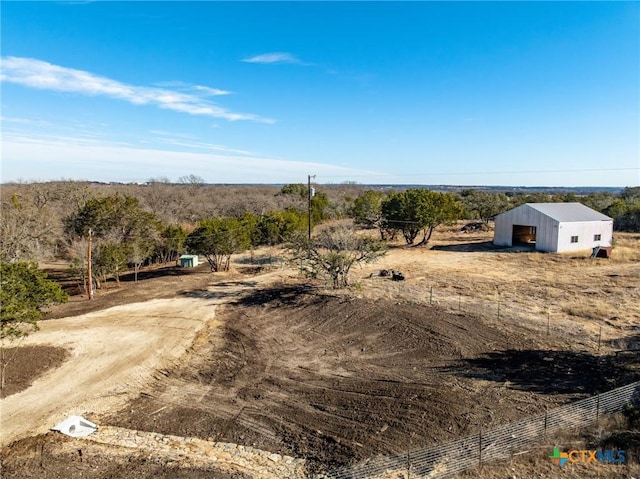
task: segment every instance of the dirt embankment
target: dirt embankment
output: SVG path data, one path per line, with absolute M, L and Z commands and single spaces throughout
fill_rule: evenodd
M 566 355 L 554 362 L 554 344 L 544 344 L 514 329 L 503 332 L 475 317 L 449 313 L 438 308 L 387 300 L 372 301 L 315 294 L 304 287 L 292 285 L 263 291 L 258 290 L 234 305 L 226 305 L 221 315 L 223 326 L 210 331 L 207 339 L 185 364 L 172 370 L 120 412 L 106 419 L 108 423 L 122 427 L 239 443 L 308 459 L 318 467 L 329 468 L 380 454 L 390 454 L 452 438 L 543 411 L 547 407 L 590 394 L 596 387 L 608 387 L 598 377 L 584 372 L 593 367 L 590 355 Z

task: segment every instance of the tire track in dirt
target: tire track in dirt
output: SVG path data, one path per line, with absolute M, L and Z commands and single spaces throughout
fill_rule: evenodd
M 39 378 L 26 390 L 2 400 L 0 404 L 2 409 L 1 425 L 3 445 L 26 435 L 42 433 L 70 414 L 98 415 L 120 406 L 146 386 L 157 370 L 168 367 L 177 362 L 206 322 L 214 318 L 215 305 L 188 299 L 153 301 L 116 307 L 76 317 L 42 322 L 39 331 L 26 338 L 24 345 L 50 344 L 68 349 L 71 357 L 63 365 Z
M 121 408 L 130 400 L 142 393 L 149 397 L 154 395 L 151 384 L 164 378 L 182 364 L 185 354 L 190 355 L 201 340 L 200 331 L 218 327 L 215 319 L 216 307 L 251 291 L 259 281 L 268 281 L 283 274 L 268 273 L 247 281 L 231 281 L 213 284 L 207 291 L 186 292 L 182 298 L 157 299 L 141 303 L 128 304 L 78 316 L 41 322 L 40 330 L 24 340 L 23 345 L 45 344 L 66 348 L 71 356 L 63 365 L 39 378 L 28 389 L 1 400 L 0 428 L 2 432 L 1 444 L 6 445 L 19 438 L 46 432 L 55 424 L 72 414 L 99 417 Z
M 540 403 L 529 394 L 498 387 L 487 381 L 475 381 L 450 372 L 462 358 L 474 357 L 486 350 L 487 344 L 504 344 L 504 333 L 472 317 L 449 313 L 406 302 L 382 301 L 373 302 L 312 293 L 290 283 L 265 291 L 255 291 L 220 311 L 221 327 L 210 331 L 208 342 L 188 357 L 190 362 L 177 368 L 154 385 L 154 398 L 138 398 L 129 405 L 136 412 L 114 423 L 132 428 L 162 432 L 238 443 L 309 459 L 309 464 L 335 465 L 381 453 L 390 454 L 466 433 L 480 423 L 496 423 L 522 414 L 501 398 L 516 399 L 525 395 L 535 409 Z M 138 414 L 160 411 L 152 421 Z

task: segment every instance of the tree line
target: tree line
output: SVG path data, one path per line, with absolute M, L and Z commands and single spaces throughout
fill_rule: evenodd
M 434 229 L 440 224 L 453 222 L 460 219 L 475 221 L 487 225 L 499 214 L 526 203 L 565 202 L 579 202 L 614 219 L 615 231 L 640 232 L 640 187 L 624 188 L 618 196 L 607 192 L 595 192 L 581 197 L 571 193 L 554 195 L 542 193 L 527 194 L 521 193 L 502 193 L 473 189 L 464 189 L 457 193 L 443 193 L 422 189 L 408 189 L 404 191 L 387 193 L 379 190 L 367 190 L 354 199 L 348 213 L 358 225 L 368 228 L 375 228 L 380 231 L 381 239 L 394 238 L 400 232 L 408 244 L 413 244 L 420 231 L 424 235 L 418 244 L 427 244 Z
M 112 279 L 119 283 L 122 273 L 131 270 L 136 275 L 143 264 L 175 262 L 181 254 L 188 252 L 205 255 L 214 272 L 228 269 L 230 254 L 252 247 L 282 244 L 293 234 L 307 229 L 309 218 L 313 225 L 330 218 L 341 216 L 324 192 L 317 193 L 311 201 L 310 219 L 307 210 L 307 187 L 293 188 L 289 185 L 263 194 L 261 211 L 226 208 L 225 215 L 208 215 L 204 213 L 174 222 L 165 221 L 147 204 L 144 195 L 135 196 L 128 192 L 93 189 L 82 183 L 67 182 L 62 184 L 25 185 L 25 188 L 12 188 L 3 191 L 2 210 L 3 221 L 0 227 L 0 260 L 4 262 L 37 261 L 47 258 L 67 259 L 80 282 L 85 283 L 90 240 L 91 244 L 92 281 L 98 289 L 105 280 Z M 166 205 L 173 200 L 169 189 L 165 199 L 154 198 Z M 268 204 L 281 205 L 281 209 L 265 210 Z M 237 197 L 241 203 L 243 195 L 238 192 Z M 179 202 L 182 196 L 174 198 Z M 144 187 L 140 191 L 149 192 Z
M 199 253 L 211 248 L 213 240 L 217 245 L 212 255 L 205 254 L 213 270 L 226 269 L 226 251 L 239 251 L 256 246 L 283 244 L 295 233 L 307 228 L 307 185 L 293 184 L 282 186 L 205 186 L 193 174 L 176 185 L 154 179 L 145 185 L 100 185 L 70 181 L 5 185 L 2 189 L 2 222 L 0 228 L 0 261 L 36 261 L 46 258 L 63 258 L 68 260 L 81 276 L 86 261 L 89 230 L 92 234 L 96 281 L 113 278 L 117 281 L 124 270 L 137 271 L 143 264 L 172 262 L 185 252 Z M 313 226 L 328 219 L 352 218 L 358 226 L 379 229 L 381 240 L 392 240 L 399 236 L 409 244 L 427 244 L 434 230 L 441 224 L 463 219 L 487 224 L 498 214 L 526 202 L 578 201 L 613 218 L 616 231 L 640 231 L 640 187 L 626 188 L 618 195 L 602 191 L 578 197 L 572 194 L 549 195 L 545 194 L 497 193 L 474 189 L 446 193 L 420 188 L 390 190 L 370 189 L 355 185 L 321 187 L 311 202 L 311 221 Z M 187 205 L 186 197 L 198 202 Z
M 106 280 L 112 279 L 119 283 L 123 273 L 133 270 L 136 282 L 139 269 L 145 264 L 175 262 L 181 254 L 188 252 L 205 255 L 213 271 L 228 270 L 231 255 L 251 247 L 281 244 L 297 234 L 307 230 L 309 219 L 316 224 L 335 215 L 326 194 L 316 194 L 311 203 L 311 216 L 300 206 L 307 191 L 288 188 L 268 192 L 261 215 L 247 210 L 228 211 L 228 216 L 206 216 L 173 222 L 163 221 L 143 199 L 129 194 L 131 190 L 114 192 L 107 188 L 93 188 L 87 183 L 61 182 L 46 184 L 13 185 L 2 190 L 2 221 L 0 225 L 0 252 L 2 307 L 0 314 L 0 350 L 6 339 L 11 340 L 25 335 L 35 327 L 44 307 L 66 301 L 68 296 L 37 267 L 37 260 L 56 258 L 67 260 L 80 285 L 99 289 Z M 274 203 L 284 205 L 282 210 L 263 211 L 271 195 L 276 197 Z M 170 195 L 166 198 L 155 198 L 166 206 L 173 200 Z M 91 278 L 87 277 L 90 254 Z M 189 183 L 185 188 L 192 188 L 194 183 Z
M 360 262 L 372 261 L 384 253 L 386 241 L 401 237 L 409 245 L 427 245 L 436 227 L 463 219 L 487 224 L 498 214 L 524 203 L 558 201 L 578 201 L 613 218 L 616 230 L 640 232 L 640 187 L 625 188 L 619 195 L 599 191 L 582 196 L 491 192 L 475 189 L 464 189 L 458 192 L 442 192 L 421 188 L 381 190 L 354 185 L 331 185 L 314 194 L 307 212 L 309 192 L 305 184 L 293 184 L 282 186 L 206 186 L 193 174 L 176 185 L 160 180 L 153 180 L 144 185 L 102 185 L 69 181 L 4 185 L 1 192 L 0 261 L 2 268 L 2 338 L 20 335 L 39 318 L 43 307 L 67 299 L 62 290 L 50 285 L 34 263 L 45 258 L 66 259 L 81 284 L 88 284 L 86 267 L 91 243 L 92 284 L 99 288 L 108 278 L 119 282 L 123 272 L 133 271 L 136 279 L 139 269 L 145 264 L 174 262 L 184 253 L 200 254 L 206 258 L 213 272 L 228 270 L 232 255 L 261 245 L 283 245 L 294 259 L 304 259 L 304 270 L 311 276 L 327 278 L 335 288 L 347 286 L 350 267 Z M 327 219 L 352 218 L 357 226 L 378 229 L 380 240 L 357 235 L 347 228 L 336 226 L 320 229 L 309 239 L 306 233 L 310 220 L 313 227 Z

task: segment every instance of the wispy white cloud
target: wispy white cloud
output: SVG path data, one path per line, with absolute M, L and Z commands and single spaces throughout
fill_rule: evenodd
M 49 124 L 44 121 L 40 120 L 28 119 L 30 118 L 11 117 L 0 116 L 0 122 L 7 123 L 12 123 L 28 125 L 32 125 L 45 126 Z
M 91 96 L 103 96 L 126 101 L 135 105 L 154 105 L 160 108 L 190 114 L 221 118 L 231 121 L 246 120 L 274 124 L 274 120 L 250 113 L 233 112 L 217 105 L 197 94 L 193 94 L 162 88 L 131 85 L 85 71 L 55 65 L 38 59 L 18 57 L 3 57 L 1 61 L 0 80 L 38 89 L 75 93 Z M 195 89 L 208 96 L 229 94 L 228 91 L 199 86 Z
M 200 85 L 195 85 L 197 86 L 192 87 L 197 91 L 201 92 L 206 95 L 211 96 L 215 96 L 228 95 L 232 93 L 232 92 L 226 90 L 218 89 Z
M 219 96 L 232 94 L 232 92 L 227 90 L 219 89 L 201 85 L 194 85 L 181 81 L 173 81 L 154 82 L 154 86 L 168 88 L 172 88 L 183 92 L 187 91 L 197 95 L 208 96 Z
M 156 142 L 164 144 L 192 149 L 199 151 L 212 151 L 221 152 L 244 155 L 256 155 L 253 153 L 246 150 L 235 149 L 224 145 L 215 144 L 199 141 L 195 137 L 182 134 L 175 134 L 168 132 L 158 131 L 151 132 L 160 135 L 154 139 Z
M 248 63 L 269 64 L 292 64 L 303 65 L 307 66 L 312 64 L 303 61 L 299 59 L 295 56 L 289 53 L 285 52 L 274 52 L 270 53 L 266 53 L 247 58 L 241 61 Z
M 166 130 L 151 130 L 148 132 L 157 135 L 175 137 L 177 137 L 185 139 L 196 139 L 197 137 L 191 133 L 177 132 L 170 131 Z
M 2 181 L 15 181 L 20 179 L 45 181 L 60 178 L 90 179 L 96 181 L 144 181 L 152 177 L 165 176 L 171 178 L 178 178 L 188 172 L 194 172 L 209 182 L 232 183 L 284 183 L 300 181 L 310 172 L 329 177 L 342 176 L 348 178 L 353 175 L 362 175 L 370 172 L 324 163 L 278 159 L 254 154 L 250 155 L 238 154 L 231 150 L 215 152 L 178 151 L 157 146 L 142 147 L 129 144 L 70 137 L 65 135 L 53 136 L 26 134 L 3 135 L 2 152 L 3 156 Z

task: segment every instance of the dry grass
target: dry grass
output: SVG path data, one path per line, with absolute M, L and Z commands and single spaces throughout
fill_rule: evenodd
M 596 299 L 592 299 L 591 301 L 587 302 L 579 300 L 568 300 L 566 305 L 562 307 L 562 312 L 574 317 L 581 319 L 602 320 L 611 316 L 613 312 L 611 310 L 609 305 L 603 301 Z
M 640 234 L 624 233 L 616 233 L 614 241 L 614 253 L 612 259 L 613 262 L 619 262 L 623 263 L 630 262 L 640 262 Z
M 541 479 L 630 479 L 640 472 L 638 464 L 620 465 L 598 464 L 568 464 L 561 468 L 547 459 L 553 450 L 553 446 L 545 446 L 530 451 L 525 455 L 515 456 L 513 461 L 505 464 L 484 466 L 480 469 L 476 469 L 458 476 L 457 479 L 474 479 L 478 478 L 487 479 L 529 478 L 533 477 Z M 534 470 L 536 475 L 531 475 Z
M 561 468 L 549 459 L 554 447 L 558 447 L 565 451 L 573 449 L 579 450 L 612 449 L 611 442 L 612 438 L 627 436 L 630 431 L 628 421 L 621 413 L 600 420 L 598 425 L 581 431 L 568 430 L 564 433 L 518 454 L 514 454 L 512 459 L 483 465 L 481 469 L 477 468 L 455 476 L 458 479 L 465 479 L 478 478 L 487 479 L 526 478 L 555 479 L 561 477 L 567 479 L 628 479 L 640 476 L 639 452 L 634 440 L 630 440 L 622 445 L 626 453 L 627 459 L 625 464 L 619 465 L 596 463 L 567 463 Z M 630 433 L 635 435 L 637 431 Z
M 468 234 L 461 233 L 459 225 L 436 230 L 429 247 L 412 247 L 404 245 L 400 239 L 393 244 L 387 255 L 377 263 L 353 270 L 352 282 L 358 285 L 348 293 L 373 299 L 383 298 L 429 304 L 434 303 L 451 310 L 473 312 L 491 318 L 504 327 L 518 326 L 546 333 L 548 318 L 552 334 L 561 336 L 590 348 L 596 344 L 600 333 L 604 345 L 608 340 L 638 333 L 636 329 L 640 324 L 640 235 L 618 233 L 612 259 L 591 259 L 588 254 L 555 254 L 494 248 L 491 243 L 493 231 Z M 381 269 L 391 269 L 403 271 L 408 279 L 400 284 L 374 275 Z M 500 317 L 498 322 L 498 301 L 500 305 Z

